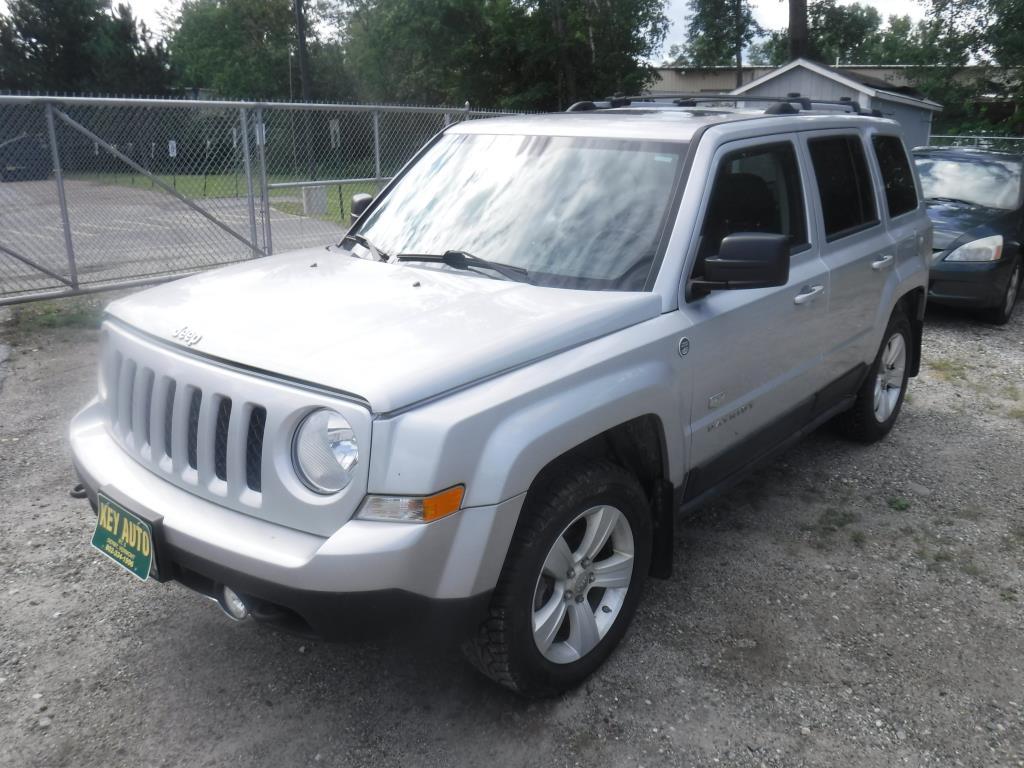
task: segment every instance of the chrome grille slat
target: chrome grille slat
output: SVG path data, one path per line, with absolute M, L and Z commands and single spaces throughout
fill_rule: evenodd
M 131 444 L 131 418 L 132 414 L 131 407 L 134 388 L 135 362 L 131 360 L 123 360 L 119 371 L 116 400 L 117 406 L 117 415 L 116 428 Z
M 135 446 L 144 452 L 149 452 L 150 430 L 150 424 L 149 415 L 153 381 L 153 372 L 144 367 L 141 371 L 137 369 L 134 379 L 134 390 L 132 396 L 132 412 L 131 421 L 133 438 Z
M 194 483 L 196 478 L 189 476 L 186 470 L 191 470 L 187 463 L 188 453 L 188 424 L 193 387 L 180 384 L 176 386 L 171 419 L 171 455 L 173 472 L 181 478 Z
M 207 393 L 202 397 L 196 425 L 196 453 L 199 482 L 208 487 L 219 486 L 215 473 L 215 461 L 214 457 L 217 419 L 221 397 Z M 220 492 L 224 491 L 224 487 L 219 487 Z
M 248 449 L 247 443 L 250 414 L 253 408 L 251 403 L 233 403 L 228 427 L 226 464 L 228 489 L 238 495 L 248 487 L 246 483 L 246 469 Z
M 173 398 L 173 381 L 167 377 L 154 375 L 154 383 L 151 397 L 150 416 L 150 435 L 151 457 L 155 460 L 163 462 L 169 458 L 168 432 L 166 428 L 168 413 L 168 401 L 169 395 Z

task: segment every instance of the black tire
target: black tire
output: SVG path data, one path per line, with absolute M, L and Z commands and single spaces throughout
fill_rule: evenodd
M 909 320 L 901 307 L 897 307 L 889 321 L 876 357 L 857 394 L 854 405 L 836 418 L 835 424 L 841 434 L 848 439 L 867 444 L 874 443 L 888 434 L 898 417 L 905 397 L 913 348 L 913 334 Z M 901 334 L 905 352 L 905 358 L 898 397 L 888 416 L 881 420 L 876 414 L 875 405 L 876 385 L 883 366 L 883 354 L 895 334 Z
M 991 323 L 997 325 L 1006 325 L 1013 316 L 1014 309 L 1019 300 L 1021 286 L 1024 281 L 1024 269 L 1021 258 L 1019 256 L 1011 271 L 1003 297 L 999 305 L 993 307 L 986 312 L 986 319 Z M 1013 294 L 1011 302 L 1011 291 Z
M 525 697 L 538 698 L 553 696 L 579 685 L 604 662 L 627 630 L 639 601 L 650 566 L 652 530 L 650 505 L 639 483 L 633 475 L 611 462 L 599 460 L 571 466 L 539 489 L 530 489 L 485 620 L 476 636 L 463 647 L 469 661 L 486 676 Z M 535 642 L 532 624 L 540 577 L 546 559 L 556 541 L 583 512 L 599 505 L 610 505 L 620 511 L 630 527 L 634 548 L 632 573 L 627 590 L 613 622 L 593 649 L 574 662 L 556 663 L 545 657 Z

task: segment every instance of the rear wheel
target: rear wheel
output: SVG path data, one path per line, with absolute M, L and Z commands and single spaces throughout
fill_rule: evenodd
M 853 407 L 838 417 L 836 423 L 841 433 L 850 439 L 866 443 L 872 443 L 882 438 L 890 431 L 900 412 L 908 383 L 911 344 L 913 338 L 910 323 L 903 311 L 898 308 L 893 314 L 886 329 L 881 346 L 874 362 L 856 397 Z
M 578 685 L 608 657 L 627 629 L 637 605 L 650 564 L 651 526 L 649 504 L 637 480 L 622 468 L 604 460 L 578 466 L 558 477 L 537 494 L 530 493 L 490 606 L 489 615 L 475 639 L 465 647 L 470 661 L 489 677 L 523 695 L 530 697 L 552 696 Z
M 1007 324 L 1012 317 L 1019 296 L 1024 270 L 1021 259 L 1019 258 L 1014 266 L 1001 303 L 988 311 L 988 318 L 990 322 L 999 325 Z

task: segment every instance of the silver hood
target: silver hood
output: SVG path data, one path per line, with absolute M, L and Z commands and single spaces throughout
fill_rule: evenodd
M 596 292 L 549 288 L 428 268 L 371 262 L 319 247 L 252 261 L 158 286 L 110 304 L 109 315 L 154 337 L 183 347 L 190 341 L 194 351 L 226 361 L 353 394 L 366 400 L 375 412 L 389 412 L 658 316 L 661 298 L 651 293 Z

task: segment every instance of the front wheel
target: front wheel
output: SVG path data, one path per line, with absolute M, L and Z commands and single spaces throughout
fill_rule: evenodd
M 470 661 L 487 676 L 527 697 L 552 696 L 576 686 L 601 665 L 624 635 L 637 605 L 650 564 L 652 527 L 648 501 L 636 479 L 618 465 L 598 460 L 567 471 L 538 492 L 530 492 L 487 616 L 476 638 L 465 648 Z
M 883 337 L 882 344 L 851 409 L 837 417 L 836 423 L 843 435 L 850 439 L 865 443 L 872 443 L 884 437 L 891 429 L 899 414 L 907 388 L 911 346 L 913 337 L 909 320 L 899 307 L 891 317 Z
M 1014 266 L 1007 284 L 1001 303 L 988 311 L 988 318 L 990 322 L 999 325 L 1003 325 L 1009 322 L 1012 317 L 1019 296 L 1024 270 L 1021 259 L 1019 258 Z

